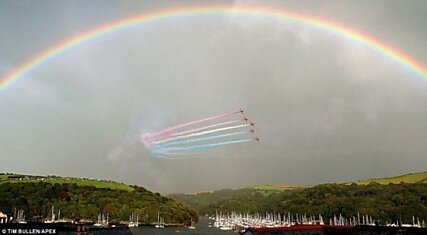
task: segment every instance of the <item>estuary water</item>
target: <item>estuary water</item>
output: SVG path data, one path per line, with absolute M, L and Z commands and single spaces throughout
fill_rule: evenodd
M 196 235 L 210 234 L 215 235 L 238 234 L 237 232 L 231 231 L 223 231 L 217 228 L 211 227 L 208 226 L 209 220 L 206 216 L 200 216 L 199 221 L 196 225 L 196 229 L 190 229 L 182 227 L 166 227 L 161 229 L 159 228 L 155 228 L 152 226 L 143 226 L 135 228 L 130 228 L 131 232 L 135 235 L 141 235 L 145 234 L 156 235 L 160 235 L 175 234 L 173 235 L 186 234 Z

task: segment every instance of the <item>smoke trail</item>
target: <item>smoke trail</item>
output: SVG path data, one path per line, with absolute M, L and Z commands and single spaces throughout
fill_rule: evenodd
M 246 134 L 250 133 L 246 131 L 241 131 L 237 132 L 234 132 L 225 134 L 221 134 L 207 137 L 204 137 L 187 140 L 179 140 L 171 142 L 165 144 L 161 144 L 157 146 L 153 146 L 153 148 L 161 148 L 171 146 L 182 144 L 186 144 L 198 142 L 206 141 L 220 138 L 233 136 L 245 134 Z
M 160 144 L 170 142 L 176 140 L 185 139 L 198 136 L 206 135 L 214 133 L 223 131 L 236 129 L 249 126 L 249 124 L 242 124 L 244 125 L 239 125 L 221 128 L 211 130 L 202 132 L 180 136 L 172 138 L 168 138 L 163 140 L 157 141 L 152 142 L 152 144 Z
M 180 159 L 187 159 L 196 156 L 201 156 L 204 154 L 197 152 L 170 152 L 158 150 L 155 150 L 151 151 L 150 149 L 150 153 L 153 157 L 167 159 L 175 160 Z
M 175 130 L 181 128 L 209 121 L 222 118 L 240 113 L 240 111 L 234 111 L 236 112 L 232 112 L 219 115 L 206 118 L 190 122 L 182 124 L 168 128 L 152 134 L 151 133 L 149 138 L 155 137 L 153 138 L 158 139 L 160 138 L 165 134 Z
M 224 126 L 235 123 L 239 122 L 243 122 L 242 121 L 241 119 L 237 119 L 239 120 L 235 120 L 221 123 L 217 124 L 209 125 L 211 126 L 202 127 L 185 131 L 180 132 L 176 133 L 173 133 L 169 135 L 167 136 L 169 137 L 179 136 L 182 135 L 197 132 L 203 130 L 205 130 L 210 129 L 215 127 Z
M 249 142 L 253 140 L 253 139 L 249 137 L 249 129 L 245 128 L 254 124 L 249 124 L 247 118 L 243 119 L 247 121 L 244 123 L 242 119 L 228 120 L 220 120 L 223 118 L 245 112 L 241 109 L 240 111 L 227 113 L 198 120 L 182 124 L 168 128 L 152 134 L 148 133 L 142 134 L 139 138 L 148 150 L 151 156 L 158 158 L 169 159 L 184 159 L 189 158 L 192 156 L 198 156 L 205 155 L 204 152 L 194 151 L 227 145 Z M 205 122 L 207 124 L 200 124 Z M 253 132 L 252 127 L 250 131 Z
M 252 141 L 252 139 L 243 139 L 239 140 L 236 140 L 223 142 L 215 143 L 210 144 L 198 145 L 183 147 L 174 147 L 164 148 L 163 151 L 188 151 L 192 150 L 209 148 L 221 146 L 226 145 L 242 143 Z
M 155 157 L 163 159 L 174 160 L 187 159 L 192 157 L 193 156 L 189 156 L 192 154 L 188 155 L 188 154 L 184 156 L 175 157 L 173 156 L 171 157 L 167 154 L 162 154 L 158 155 Z
M 196 152 L 196 153 L 180 152 L 167 152 L 161 151 L 159 152 L 155 152 L 156 154 L 156 156 L 162 155 L 163 156 L 192 156 L 203 155 L 200 153 Z

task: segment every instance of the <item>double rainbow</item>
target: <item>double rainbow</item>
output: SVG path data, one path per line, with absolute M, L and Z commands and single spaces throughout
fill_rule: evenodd
M 212 5 L 214 6 L 197 6 L 170 8 L 149 13 L 146 13 L 115 22 L 106 24 L 76 36 L 58 44 L 45 51 L 42 52 L 12 71 L 0 80 L 0 92 L 11 86 L 13 83 L 32 71 L 39 66 L 69 50 L 93 39 L 116 31 L 121 29 L 139 24 L 146 23 L 162 19 L 169 19 L 179 17 L 197 15 L 221 13 L 238 14 L 253 16 L 269 16 L 303 24 L 330 32 L 342 37 L 355 43 L 361 44 L 376 51 L 415 73 L 422 78 L 427 79 L 427 69 L 417 61 L 404 53 L 387 45 L 383 42 L 339 24 L 315 17 L 289 12 L 284 10 L 255 6 L 238 6 L 230 8 L 230 6 Z

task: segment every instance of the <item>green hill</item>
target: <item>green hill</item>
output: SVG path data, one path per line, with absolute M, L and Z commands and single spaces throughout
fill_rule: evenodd
M 413 215 L 427 221 L 427 191 L 426 172 L 422 172 L 393 177 L 367 180 L 347 183 L 322 184 L 314 186 L 289 186 L 263 185 L 237 189 L 226 189 L 205 193 L 169 195 L 178 201 L 191 207 L 201 214 L 215 214 L 215 211 L 250 213 L 262 213 L 276 211 L 314 215 L 322 214 L 327 217 L 340 214 L 347 217 L 357 215 L 357 213 L 368 214 L 383 221 L 395 221 L 400 218 L 410 222 Z
M 211 208 L 213 204 L 226 201 L 231 204 L 237 209 L 241 209 L 245 208 L 252 211 L 263 210 L 264 204 L 263 198 L 273 197 L 276 193 L 277 194 L 292 190 L 302 189 L 306 186 L 282 185 L 260 185 L 256 186 L 252 186 L 238 189 L 226 189 L 210 192 L 206 192 L 191 194 L 171 194 L 169 196 L 203 214 L 212 212 Z M 234 200 L 239 201 L 233 204 Z
M 376 178 L 356 181 L 356 184 L 361 185 L 365 185 L 373 182 L 381 184 L 387 184 L 394 183 L 392 184 L 407 183 L 427 183 L 427 172 L 419 172 L 417 173 L 411 173 L 392 177 L 380 178 Z
M 154 193 L 142 187 L 136 186 L 131 186 L 110 181 L 90 179 L 71 178 L 54 176 L 36 176 L 16 174 L 0 174 L 0 211 L 7 214 L 12 215 L 16 209 L 21 209 L 25 211 L 26 218 L 32 219 L 39 218 L 47 218 L 52 206 L 61 210 L 62 217 L 68 219 L 73 219 L 77 218 L 95 221 L 99 213 L 109 214 L 110 221 L 115 222 L 126 221 L 132 213 L 139 215 L 140 222 L 148 224 L 156 222 L 158 212 L 167 224 L 186 224 L 197 220 L 197 213 L 188 207 L 175 201 L 174 199 L 162 196 L 158 193 Z
M 71 184 L 76 184 L 79 186 L 92 186 L 98 188 L 106 188 L 115 190 L 119 190 L 132 191 L 134 190 L 131 186 L 111 181 L 94 179 L 80 178 L 69 177 L 47 176 L 40 176 L 19 174 L 5 173 L 0 173 L 0 184 L 4 183 L 8 183 L 39 182 L 44 182 L 52 184 L 62 184 L 66 183 Z

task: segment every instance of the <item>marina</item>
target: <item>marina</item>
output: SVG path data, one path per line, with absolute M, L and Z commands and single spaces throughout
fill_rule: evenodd
M 366 231 L 412 231 L 404 234 L 423 234 L 420 232 L 427 232 L 425 225 L 425 221 L 420 222 L 419 218 L 412 217 L 412 222 L 406 224 L 401 221 L 397 221 L 393 223 L 387 223 L 382 225 L 371 216 L 358 214 L 351 217 L 343 217 L 342 215 L 334 216 L 325 223 L 323 215 L 313 216 L 309 216 L 305 214 L 275 213 L 269 213 L 261 214 L 257 213 L 253 214 L 246 213 L 246 214 L 233 212 L 229 213 L 224 213 L 221 211 L 216 213 L 215 217 L 209 217 L 209 225 L 213 225 L 214 228 L 225 231 L 239 231 L 243 234 L 257 234 L 253 232 L 267 233 L 274 231 L 278 233 L 282 232 L 291 234 L 296 231 L 316 231 L 323 232 L 327 231 L 332 232 L 340 231 L 341 234 L 345 231 L 352 234 L 365 234 Z

